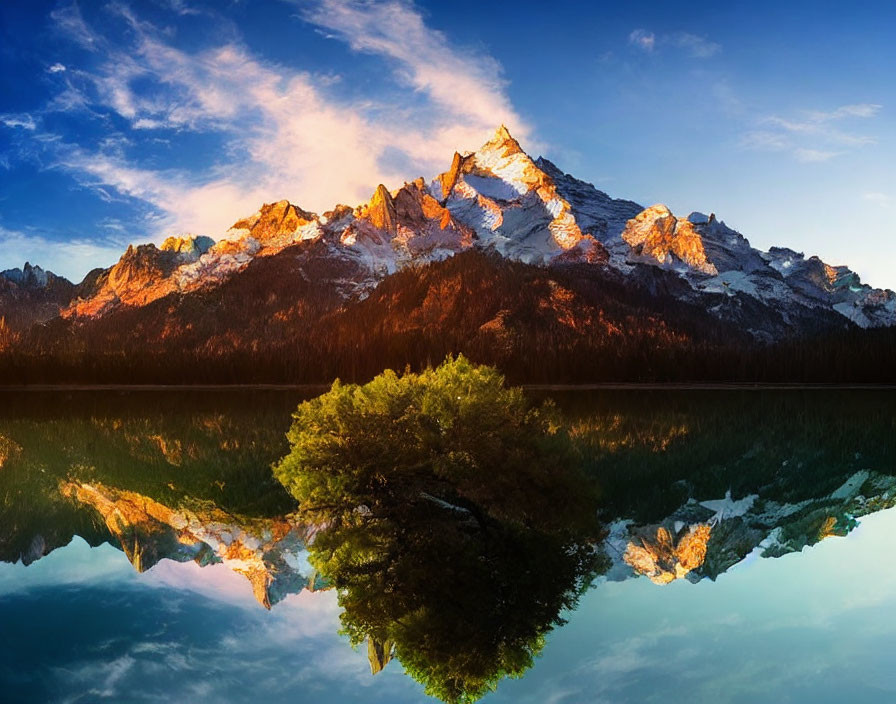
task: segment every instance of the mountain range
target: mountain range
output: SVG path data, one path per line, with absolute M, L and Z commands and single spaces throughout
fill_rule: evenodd
M 535 381 L 562 381 L 774 378 L 782 381 L 810 368 L 819 381 L 854 377 L 842 366 L 829 366 L 833 355 L 852 358 L 852 367 L 865 373 L 887 354 L 896 322 L 896 293 L 864 285 L 855 272 L 781 246 L 762 252 L 713 214 L 674 215 L 667 207 L 614 199 L 542 158 L 532 159 L 503 126 L 476 152 L 454 155 L 448 169 L 429 181 L 419 178 L 391 191 L 379 184 L 368 202 L 355 207 L 339 205 L 319 216 L 285 200 L 263 205 L 256 213 L 235 223 L 218 242 L 206 236 L 170 237 L 160 244 L 131 245 L 113 267 L 93 270 L 77 285 L 31 264 L 0 273 L 0 353 L 5 359 L 3 381 L 323 381 L 370 376 L 386 366 L 419 366 L 458 352 L 502 366 L 512 377 Z

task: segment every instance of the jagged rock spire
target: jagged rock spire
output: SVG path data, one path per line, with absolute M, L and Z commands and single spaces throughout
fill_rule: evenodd
M 441 195 L 443 200 L 447 198 L 456 184 L 461 173 L 465 159 L 457 152 L 455 152 L 449 170 L 439 175 L 437 179 L 441 185 Z
M 501 124 L 496 130 L 491 139 L 480 148 L 479 152 L 497 151 L 500 150 L 504 156 L 509 156 L 515 153 L 524 153 L 519 143 L 510 133 L 505 125 Z
M 392 196 L 383 184 L 379 184 L 370 201 L 368 207 L 368 217 L 373 225 L 378 229 L 394 234 L 397 228 L 397 219 L 395 209 L 395 205 Z

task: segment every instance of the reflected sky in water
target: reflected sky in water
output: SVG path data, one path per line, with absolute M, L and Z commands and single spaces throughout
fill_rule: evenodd
M 896 624 L 888 615 L 896 605 L 896 565 L 891 558 L 896 532 L 896 513 L 892 509 L 867 517 L 848 538 L 832 538 L 810 548 L 775 559 L 748 559 L 712 582 L 706 579 L 696 584 L 680 581 L 660 587 L 645 579 L 599 584 L 584 598 L 567 626 L 554 632 L 538 664 L 523 682 L 505 681 L 491 701 L 562 702 L 803 702 L 889 702 L 896 691 L 896 672 L 892 647 Z
M 506 680 L 485 702 L 626 702 L 887 701 L 896 691 L 892 646 L 896 625 L 888 616 L 896 606 L 896 564 L 891 558 L 896 527 L 896 511 L 891 509 L 865 518 L 848 539 L 834 539 L 775 560 L 749 558 L 716 580 L 658 586 L 645 579 L 598 583 L 582 600 L 567 625 L 549 635 L 546 649 L 523 680 Z M 91 701 L 100 698 L 121 701 L 415 702 L 424 699 L 419 685 L 401 674 L 399 662 L 371 678 L 366 653 L 352 650 L 338 634 L 338 610 L 333 591 L 293 594 L 267 612 L 255 600 L 248 582 L 223 566 L 163 561 L 143 575 L 136 574 L 122 552 L 106 544 L 93 549 L 79 538 L 31 566 L 0 564 L 0 662 L 10 700 Z
M 896 400 L 891 394 L 804 395 L 579 395 L 560 400 L 602 490 L 601 516 L 612 529 L 606 548 L 619 548 L 606 571 L 582 597 L 567 623 L 548 632 L 546 646 L 522 679 L 504 679 L 485 702 L 713 702 L 890 702 L 896 693 L 895 621 L 889 617 L 896 605 L 894 438 Z M 337 594 L 312 573 L 302 542 L 309 535 L 292 512 L 296 506 L 270 476 L 270 464 L 286 451 L 283 436 L 296 397 L 173 399 L 160 394 L 154 401 L 95 398 L 62 409 L 34 399 L 18 409 L 0 405 L 0 683 L 4 701 L 94 702 L 413 702 L 430 701 L 396 658 L 374 677 L 365 646 L 353 651 L 341 630 Z M 683 558 L 681 545 L 694 526 L 704 526 L 705 539 Z M 668 572 L 652 573 L 678 559 L 694 562 L 662 586 Z M 645 553 L 636 565 L 621 556 L 631 544 Z M 652 536 L 670 535 L 667 553 Z
M 106 544 L 93 549 L 77 537 L 71 543 L 30 566 L 0 564 L 0 622 L 6 635 L 0 642 L 0 670 L 10 701 L 93 701 L 99 697 L 117 701 L 151 701 L 238 702 L 255 700 L 277 702 L 314 701 L 420 701 L 419 686 L 395 668 L 372 679 L 365 653 L 353 651 L 338 634 L 338 608 L 334 591 L 293 593 L 268 612 L 257 603 L 247 580 L 222 566 L 163 561 L 144 574 L 137 574 L 122 552 Z

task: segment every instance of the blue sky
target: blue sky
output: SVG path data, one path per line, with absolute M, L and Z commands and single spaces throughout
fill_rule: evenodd
M 896 288 L 896 90 L 894 86 L 896 6 L 891 2 L 755 2 L 728 7 L 720 3 L 437 2 L 304 0 L 237 1 L 173 0 L 64 2 L 34 0 L 0 3 L 0 269 L 31 261 L 78 280 L 92 267 L 111 265 L 126 245 L 186 231 L 220 237 L 235 220 L 280 197 L 321 213 L 339 202 L 354 204 L 367 199 L 378 182 L 394 187 L 421 174 L 429 177 L 447 168 L 454 150 L 473 150 L 503 121 L 532 155 L 544 154 L 564 169 L 612 194 L 648 205 L 663 201 L 676 213 L 714 212 L 758 246 L 785 245 L 855 269 L 871 284 Z

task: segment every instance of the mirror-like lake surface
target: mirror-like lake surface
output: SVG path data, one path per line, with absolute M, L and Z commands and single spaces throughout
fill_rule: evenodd
M 0 700 L 15 702 L 429 702 L 424 686 L 496 681 L 488 702 L 879 702 L 896 697 L 896 608 L 896 394 L 892 391 L 623 391 L 549 393 L 562 412 L 582 467 L 582 491 L 560 484 L 502 486 L 499 491 L 532 508 L 523 521 L 482 521 L 476 510 L 433 499 L 370 536 L 309 524 L 270 470 L 289 450 L 285 435 L 301 393 L 268 391 L 0 393 Z M 313 549 L 318 538 L 354 570 L 350 589 L 334 590 Z M 564 519 L 583 496 L 601 528 L 579 528 Z M 389 554 L 381 569 L 355 558 L 379 549 Z

